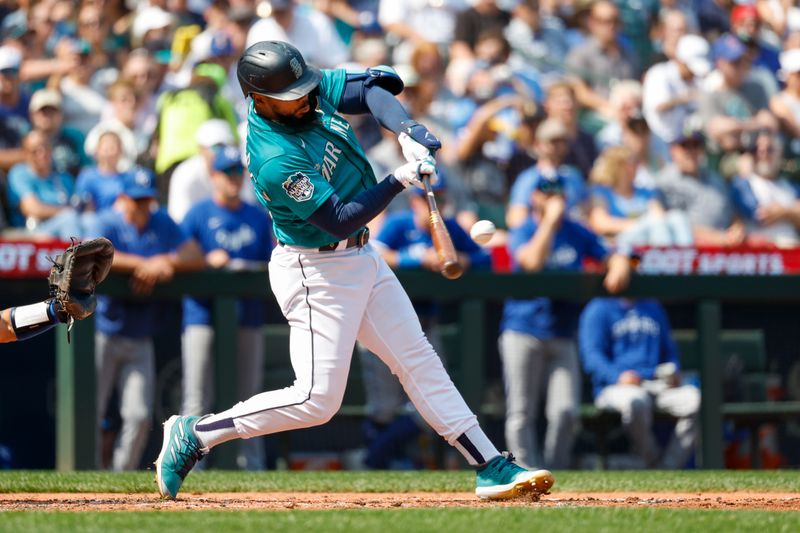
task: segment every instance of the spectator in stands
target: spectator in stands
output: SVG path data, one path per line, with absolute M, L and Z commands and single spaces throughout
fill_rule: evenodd
M 197 203 L 210 197 L 214 189 L 212 185 L 211 178 L 214 157 L 216 149 L 236 145 L 236 140 L 228 122 L 221 119 L 211 119 L 201 124 L 195 135 L 195 139 L 199 147 L 199 153 L 187 159 L 178 165 L 173 173 L 170 181 L 167 207 L 170 215 L 176 222 L 180 223 L 188 211 Z M 245 198 L 252 198 L 251 194 L 243 193 Z
M 207 266 L 217 269 L 242 270 L 265 270 L 273 247 L 270 219 L 263 210 L 240 201 L 244 175 L 241 152 L 234 146 L 226 146 L 215 151 L 210 178 L 212 193 L 211 197 L 194 204 L 180 224 L 184 234 L 199 243 Z M 213 376 L 213 358 L 214 330 L 212 323 L 212 306 L 210 300 L 187 297 L 183 302 L 183 401 L 182 414 L 198 415 L 212 410 L 214 397 Z M 237 352 L 234 357 L 237 374 L 236 392 L 241 401 L 263 390 L 264 345 L 262 328 L 265 322 L 265 307 L 262 300 L 239 300 L 238 307 L 238 323 Z M 258 439 L 241 441 L 238 465 L 248 470 L 262 470 L 266 467 L 263 442 Z
M 327 68 L 334 68 L 349 60 L 349 51 L 341 40 L 329 18 L 310 6 L 298 6 L 294 0 L 274 0 L 270 2 L 272 10 L 270 16 L 262 18 L 253 24 L 248 33 L 246 43 L 248 47 L 256 42 L 268 40 L 277 40 L 286 41 L 296 46 L 308 63 Z M 432 27 L 430 20 L 425 27 Z
M 687 129 L 669 145 L 672 163 L 663 169 L 656 178 L 656 186 L 663 196 L 666 209 L 686 212 L 692 227 L 695 242 L 702 246 L 737 246 L 744 242 L 746 235 L 743 223 L 734 216 L 729 187 L 720 176 L 704 165 L 701 161 L 704 145 L 704 138 L 701 132 L 687 125 Z
M 448 0 L 440 2 L 419 2 L 415 0 L 379 0 L 378 21 L 390 37 L 396 41 L 400 41 L 394 53 L 394 63 L 407 63 L 412 49 L 417 45 L 424 43 L 433 43 L 440 47 L 440 51 L 444 54 L 452 41 L 454 34 L 455 23 L 457 14 L 469 5 L 466 0 Z
M 32 127 L 48 136 L 53 152 L 53 162 L 54 168 L 57 172 L 66 173 L 72 176 L 77 176 L 82 166 L 89 162 L 84 150 L 84 137 L 78 130 L 63 125 L 62 100 L 61 95 L 56 91 L 49 89 L 40 89 L 32 95 L 29 106 L 30 120 Z
M 196 138 L 198 128 L 206 121 L 213 118 L 222 118 L 228 123 L 236 141 L 238 142 L 236 135 L 237 120 L 232 104 L 220 94 L 220 89 L 224 85 L 227 75 L 223 67 L 215 64 L 203 63 L 194 67 L 191 84 L 187 88 L 162 93 L 157 105 L 159 120 L 156 132 L 157 142 L 157 154 L 154 168 L 159 177 L 159 194 L 166 200 L 172 173 L 180 163 L 198 153 L 199 147 Z
M 475 56 L 475 49 L 480 35 L 486 32 L 502 32 L 511 19 L 509 13 L 498 6 L 497 0 L 474 0 L 469 7 L 458 13 L 456 17 L 453 39 L 450 45 L 450 57 L 454 60 L 466 59 L 471 61 Z
M 506 396 L 506 416 L 505 431 L 507 446 L 522 465 L 542 464 L 549 468 L 569 468 L 578 417 L 580 394 L 580 369 L 574 340 L 580 308 L 574 303 L 538 298 L 531 300 L 507 300 L 504 309 L 499 342 Z M 603 285 L 614 294 L 627 286 L 630 270 L 628 258 L 618 254 L 610 254 L 597 236 L 573 220 L 568 214 L 564 180 L 556 175 L 539 177 L 531 194 L 532 213 L 522 224 L 509 232 L 509 247 L 515 271 L 531 272 L 548 271 L 580 271 L 585 258 L 607 260 L 608 270 Z M 546 391 L 544 411 L 547 419 L 547 432 L 544 439 L 544 452 L 540 458 L 536 427 L 540 402 Z
M 557 82 L 550 85 L 547 89 L 544 104 L 545 115 L 549 118 L 554 118 L 559 120 L 566 126 L 569 133 L 567 154 L 564 162 L 577 168 L 584 177 L 588 175 L 599 153 L 593 134 L 585 130 L 578 121 L 578 104 L 572 85 L 564 82 Z
M 107 104 L 104 92 L 93 87 L 92 83 L 96 68 L 91 62 L 91 46 L 86 40 L 66 38 L 61 40 L 56 49 L 56 55 L 61 61 L 77 64 L 59 81 L 58 86 L 63 98 L 62 108 L 64 115 L 65 124 L 78 130 L 85 136 L 99 120 L 103 109 Z
M 12 215 L 11 221 L 14 226 L 26 228 L 30 231 L 64 237 L 82 235 L 77 213 L 70 207 L 69 202 L 73 192 L 74 184 L 72 177 L 66 174 L 56 172 L 53 168 L 52 148 L 48 137 L 40 131 L 34 130 L 24 137 L 22 145 L 26 155 L 25 162 L 19 163 L 10 170 L 8 178 L 8 197 Z
M 112 207 L 121 191 L 126 172 L 130 170 L 133 161 L 125 155 L 122 137 L 124 133 L 117 129 L 102 123 L 95 128 L 90 133 L 87 143 L 95 164 L 86 166 L 79 174 L 74 192 L 81 210 L 99 212 Z M 128 143 L 132 142 L 130 135 Z
M 699 99 L 699 112 L 710 139 L 722 153 L 740 149 L 742 133 L 758 129 L 762 125 L 769 102 L 768 94 L 760 84 L 746 78 L 751 67 L 746 48 L 734 35 L 726 34 L 715 41 L 712 52 L 719 74 L 719 86 L 706 87 Z
M 671 60 L 655 65 L 648 70 L 644 78 L 642 94 L 643 113 L 653 134 L 666 143 L 670 143 L 679 135 L 688 117 L 697 111 L 697 101 L 700 95 L 702 79 L 712 70 L 709 58 L 709 45 L 702 37 L 694 35 L 686 35 L 678 41 L 674 56 Z
M 579 342 L 583 366 L 592 379 L 595 405 L 600 408 L 618 411 L 633 448 L 646 467 L 676 469 L 684 467 L 693 453 L 697 438 L 697 429 L 700 394 L 697 386 L 681 383 L 680 363 L 665 310 L 657 301 L 648 299 L 596 298 L 589 302 L 580 317 Z M 656 408 L 678 418 L 670 442 L 661 455 L 653 433 L 653 413 Z
M 557 18 L 540 13 L 539 0 L 522 0 L 512 9 L 512 17 L 505 31 L 505 35 L 512 49 L 510 64 L 516 68 L 535 68 L 544 84 L 549 81 L 554 83 L 564 72 L 563 58 L 567 55 L 568 46 L 564 34 L 563 26 Z
M 31 129 L 28 119 L 29 96 L 20 87 L 19 73 L 22 57 L 18 50 L 9 46 L 0 46 L 0 170 L 7 171 L 14 165 L 21 162 L 25 159 L 25 152 L 19 148 L 24 135 Z
M 782 52 L 780 56 L 781 69 L 778 76 L 784 81 L 785 87 L 781 92 L 773 96 L 770 101 L 770 109 L 777 119 L 782 132 L 786 138 L 783 167 L 783 172 L 794 181 L 800 176 L 800 49 L 794 48 Z
M 394 467 L 411 467 L 407 448 L 426 426 L 409 401 L 393 371 L 360 343 L 358 349 L 361 361 L 363 381 L 366 397 L 367 418 L 364 424 L 364 435 L 368 447 L 364 465 L 370 468 L 383 469 Z M 423 190 L 418 190 L 408 195 L 410 209 L 388 214 L 376 238 L 382 254 L 389 266 L 395 269 L 421 269 L 437 272 L 442 268 L 430 235 L 429 212 Z M 452 217 L 445 216 L 445 223 L 452 237 L 460 264 L 467 270 L 485 270 L 491 267 L 490 256 L 474 242 Z M 416 302 L 415 307 L 426 335 L 436 345 L 440 344 L 437 329 L 439 313 L 438 307 L 429 302 Z M 449 197 L 449 184 L 440 175 L 440 182 L 434 188 L 438 202 L 444 210 Z
M 131 470 L 139 467 L 152 419 L 155 387 L 155 365 L 153 339 L 159 320 L 158 304 L 152 300 L 135 300 L 98 296 L 95 342 L 95 356 L 97 375 L 97 414 L 98 426 L 104 415 L 113 390 L 118 388 L 122 426 L 114 448 L 112 466 L 113 470 Z M 111 271 L 131 274 L 131 288 L 140 295 L 149 295 L 156 284 L 170 280 L 176 271 L 203 268 L 203 256 L 196 242 L 187 238 L 163 210 L 153 210 L 153 203 L 157 194 L 152 173 L 140 167 L 127 174 L 115 208 L 100 213 L 89 233 L 93 236 L 105 236 L 116 247 Z
M 733 198 L 739 214 L 746 223 L 749 242 L 754 243 L 765 242 L 783 246 L 797 246 L 800 242 L 797 231 L 800 226 L 800 192 L 797 185 L 780 176 L 782 153 L 782 141 L 773 131 L 763 130 L 756 133 L 751 149 L 751 161 L 748 161 L 748 170 L 733 180 Z
M 534 146 L 538 159 L 536 164 L 519 175 L 511 190 L 508 209 L 506 213 L 506 223 L 509 229 L 513 229 L 527 221 L 534 206 L 531 204 L 532 194 L 539 182 L 557 179 L 564 184 L 564 194 L 570 214 L 574 219 L 581 220 L 585 218 L 587 194 L 584 178 L 576 168 L 564 163 L 569 132 L 560 119 L 548 118 L 540 124 L 536 130 Z
M 775 77 L 780 67 L 778 50 L 761 40 L 761 25 L 757 8 L 754 4 L 738 4 L 731 9 L 731 33 L 737 37 L 749 50 L 753 58 L 753 65 L 764 67 Z
M 108 102 L 101 115 L 101 122 L 107 122 L 116 121 L 129 130 L 133 135 L 135 140 L 136 154 L 144 153 L 148 147 L 152 131 L 146 123 L 148 117 L 140 112 L 139 96 L 133 83 L 120 77 L 108 87 L 107 94 Z
M 591 206 L 589 212 L 589 226 L 596 234 L 612 239 L 619 249 L 629 250 L 635 246 L 689 246 L 693 244 L 692 230 L 686 214 L 680 211 L 666 211 L 656 192 L 650 189 L 634 186 L 639 161 L 635 153 L 627 147 L 617 146 L 606 149 L 597 161 L 591 175 L 591 180 L 594 185 L 591 190 Z
M 618 32 L 620 28 L 619 8 L 609 0 L 598 0 L 592 4 L 589 21 L 591 36 L 586 42 L 570 51 L 566 61 L 567 70 L 575 79 L 575 87 L 577 99 L 581 106 L 605 116 L 609 104 L 608 99 L 611 87 L 617 81 L 627 79 L 635 79 L 639 77 L 641 70 L 640 62 L 632 52 L 620 45 Z
M 156 107 L 157 99 L 161 92 L 161 86 L 164 75 L 164 68 L 156 62 L 149 51 L 139 48 L 131 51 L 121 68 L 119 80 L 131 83 L 136 93 L 136 102 L 137 106 L 135 124 L 136 124 L 135 133 L 147 137 L 147 145 L 144 150 L 140 149 L 140 153 L 146 156 L 149 160 L 154 159 L 155 155 L 149 153 L 150 148 L 149 143 L 155 131 L 157 124 L 157 112 Z
M 654 31 L 656 35 L 653 43 L 656 54 L 653 58 L 653 63 L 665 62 L 675 59 L 678 43 L 682 37 L 688 34 L 692 30 L 693 32 L 697 30 L 696 18 L 693 15 L 691 9 L 683 10 L 677 5 L 674 7 L 665 7 L 666 2 L 661 2 L 662 8 L 658 17 L 658 24 Z

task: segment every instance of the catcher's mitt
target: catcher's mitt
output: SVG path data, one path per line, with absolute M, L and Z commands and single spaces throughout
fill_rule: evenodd
M 111 267 L 115 248 L 107 238 L 97 238 L 92 240 L 83 242 L 77 242 L 73 239 L 72 245 L 54 259 L 48 278 L 51 297 L 55 299 L 59 306 L 61 312 L 65 314 L 69 321 L 83 319 L 89 316 L 94 312 L 96 306 L 95 287 L 106 278 Z

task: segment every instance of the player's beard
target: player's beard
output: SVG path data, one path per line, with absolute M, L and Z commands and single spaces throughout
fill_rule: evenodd
M 303 114 L 299 116 L 292 115 L 288 116 L 282 116 L 280 120 L 286 125 L 295 128 L 300 128 L 308 126 L 312 124 L 316 121 L 318 116 L 317 112 L 318 100 L 318 89 L 315 88 L 308 96 L 308 101 L 309 109 Z

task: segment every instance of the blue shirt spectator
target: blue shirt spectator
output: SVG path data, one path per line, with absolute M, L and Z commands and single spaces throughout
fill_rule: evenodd
M 44 134 L 32 131 L 23 142 L 27 160 L 12 167 L 8 177 L 8 198 L 11 209 L 11 221 L 14 226 L 25 227 L 27 217 L 39 221 L 51 218 L 62 208 L 66 207 L 73 192 L 74 184 L 71 176 L 53 171 L 52 151 Z
M 115 210 L 108 210 L 100 214 L 96 222 L 94 234 L 107 237 L 115 247 L 115 251 L 146 257 L 175 252 L 188 239 L 163 209 L 159 209 L 152 214 L 144 229 L 139 230 L 132 224 L 126 221 L 121 213 Z M 120 335 L 133 338 L 151 337 L 157 330 L 158 318 L 158 304 L 151 300 L 128 300 L 106 296 L 98 296 L 96 329 L 107 335 Z
M 263 268 L 269 259 L 273 246 L 269 219 L 263 210 L 242 201 L 238 209 L 231 209 L 218 205 L 212 198 L 197 203 L 187 214 L 180 224 L 184 234 L 196 240 L 205 254 L 217 249 L 223 249 L 231 260 L 239 260 L 243 267 L 259 265 Z M 211 325 L 211 300 L 186 297 L 183 303 L 183 325 L 198 324 Z M 238 324 L 247 327 L 258 327 L 265 323 L 265 308 L 262 300 L 245 300 L 240 301 L 238 307 Z
M 596 397 L 605 386 L 616 384 L 621 373 L 627 370 L 634 370 L 644 379 L 653 379 L 656 367 L 664 363 L 674 363 L 678 369 L 680 363 L 664 308 L 656 301 L 649 299 L 633 300 L 618 298 L 595 298 L 587 304 L 580 317 L 579 346 L 584 368 L 592 376 L 593 392 Z
M 86 205 L 90 204 L 99 212 L 112 207 L 117 197 L 122 189 L 122 180 L 125 173 L 110 171 L 112 172 L 105 172 L 94 166 L 83 168 L 78 177 L 75 188 L 75 194 L 81 204 Z
M 574 302 L 555 301 L 548 298 L 537 298 L 530 300 L 522 300 L 510 299 L 506 301 L 501 324 L 501 332 L 507 329 L 529 334 L 539 339 L 566 338 L 572 337 L 577 325 L 580 306 Z M 599 237 L 583 226 L 565 217 L 554 238 L 551 252 L 542 271 L 580 271 L 586 258 L 604 260 L 610 253 L 601 243 Z M 538 227 L 537 222 L 530 218 L 525 223 L 509 233 L 509 247 L 513 258 L 518 249 L 527 243 L 536 232 Z M 522 270 L 514 259 L 512 269 L 517 272 Z

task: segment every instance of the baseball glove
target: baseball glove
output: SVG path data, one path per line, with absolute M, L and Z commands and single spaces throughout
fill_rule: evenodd
M 113 244 L 107 238 L 97 238 L 92 240 L 83 242 L 77 242 L 73 239 L 72 245 L 54 259 L 48 278 L 51 297 L 57 302 L 60 312 L 64 314 L 65 321 L 81 320 L 89 316 L 94 312 L 96 306 L 95 287 L 105 279 L 110 270 L 114 254 Z

